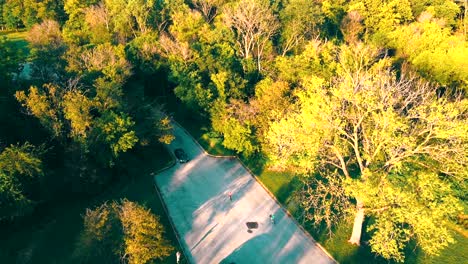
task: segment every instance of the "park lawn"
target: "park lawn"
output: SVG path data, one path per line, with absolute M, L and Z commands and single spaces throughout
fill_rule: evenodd
M 29 45 L 26 39 L 27 33 L 29 32 L 25 31 L 0 31 L 0 37 L 6 36 L 7 40 L 11 42 L 15 45 L 19 55 L 21 55 L 22 58 L 26 58 L 28 56 L 29 52 Z
M 370 251 L 370 247 L 364 242 L 358 247 L 347 242 L 351 234 L 352 228 L 352 221 L 347 221 L 339 224 L 334 230 L 334 234 L 330 237 L 325 230 L 317 230 L 306 223 L 302 223 L 305 229 L 340 263 L 350 263 L 354 264 L 367 263 L 393 263 L 375 255 Z M 292 173 L 272 171 L 264 167 L 264 161 L 254 157 L 250 158 L 240 157 L 244 164 L 248 167 L 276 198 L 280 202 L 289 210 L 292 215 L 296 215 L 298 208 L 291 197 L 295 190 L 301 189 L 301 183 L 298 177 Z M 174 105 L 168 109 L 170 114 L 194 137 L 207 152 L 213 155 L 235 155 L 233 151 L 228 150 L 222 146 L 222 139 L 210 136 L 213 135 L 209 122 L 193 115 L 193 111 L 188 111 L 180 102 L 167 105 Z M 466 262 L 466 258 L 465 253 L 468 252 L 468 238 L 459 233 L 454 231 L 455 244 L 444 249 L 439 256 L 433 257 L 426 256 L 419 250 L 408 249 L 406 255 L 405 263 L 428 263 L 462 263 Z M 363 241 L 367 241 L 369 238 L 367 233 L 363 229 Z
M 128 170 L 128 178 L 110 186 L 95 198 L 67 201 L 55 205 L 46 212 L 41 213 L 41 221 L 20 230 L 14 230 L 6 237 L 2 236 L 0 240 L 0 256 L 3 263 L 73 263 L 72 257 L 76 241 L 83 227 L 82 216 L 87 208 L 92 208 L 106 201 L 118 201 L 124 198 L 134 201 L 151 209 L 154 214 L 158 215 L 165 229 L 165 237 L 170 240 L 171 244 L 180 250 L 178 243 L 162 204 L 154 189 L 154 181 L 150 173 L 157 171 L 169 165 L 173 162 L 164 147 L 160 145 L 148 147 L 142 147 L 133 153 L 127 153 L 129 158 L 125 160 Z M 154 263 L 175 263 L 175 251 L 172 256 Z

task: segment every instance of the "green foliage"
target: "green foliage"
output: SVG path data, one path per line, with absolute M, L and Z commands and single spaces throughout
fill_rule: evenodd
M 174 139 L 174 135 L 172 133 L 172 126 L 171 121 L 168 116 L 164 114 L 164 110 L 162 107 L 154 106 L 147 104 L 141 105 L 143 106 L 138 106 L 134 113 L 136 125 L 135 127 L 136 135 L 139 140 L 141 145 L 146 145 L 157 141 L 165 144 L 169 144 Z
M 314 75 L 328 79 L 332 77 L 336 70 L 337 66 L 336 58 L 337 54 L 337 47 L 330 42 L 310 41 L 305 46 L 303 51 L 299 54 L 287 57 L 277 57 L 275 63 L 275 68 L 277 72 L 278 79 L 294 84 L 298 83 L 307 76 Z
M 401 1 L 391 0 L 366 0 L 362 1 L 353 1 L 349 8 L 349 12 L 354 11 L 359 13 L 363 18 L 363 22 L 367 31 L 374 41 L 380 44 L 384 44 L 387 40 L 386 39 L 387 34 L 393 31 L 397 26 L 413 19 L 411 7 L 408 0 Z
M 4 149 L 0 154 L 0 220 L 12 220 L 17 217 L 27 215 L 33 208 L 34 203 L 25 193 L 25 183 L 29 182 L 32 179 L 42 175 L 42 161 L 38 158 L 42 151 L 40 148 L 34 148 L 34 146 L 28 143 L 21 145 L 12 145 Z
M 33 206 L 31 200 L 24 196 L 16 179 L 0 171 L 0 220 L 12 220 L 19 216 L 23 216 L 30 212 Z
M 257 148 L 253 142 L 253 134 L 252 130 L 248 125 L 246 126 L 241 124 L 236 120 L 232 118 L 227 119 L 229 120 L 225 120 L 224 129 L 222 130 L 224 137 L 223 145 L 228 148 L 235 150 L 239 153 L 242 152 L 245 156 L 249 156 L 255 152 Z
M 340 55 L 340 71 L 342 77 L 328 85 L 322 79 L 312 78 L 303 80 L 301 89 L 296 92 L 297 102 L 286 117 L 271 124 L 267 137 L 272 161 L 279 166 L 292 165 L 305 172 L 319 172 L 324 177 L 345 177 L 349 183 L 332 195 L 338 196 L 344 192 L 364 205 L 366 214 L 376 218 L 376 224 L 370 228 L 375 232 L 370 241 L 373 251 L 385 257 L 400 261 L 404 258 L 402 251 L 409 239 L 416 239 L 426 254 L 436 254 L 453 240 L 447 229 L 447 222 L 459 211 L 458 202 L 450 183 L 467 177 L 464 168 L 468 162 L 467 148 L 468 138 L 459 129 L 467 129 L 466 125 L 461 123 L 466 117 L 466 99 L 439 98 L 428 85 L 414 80 L 401 79 L 397 81 L 393 75 L 384 71 L 389 63 L 385 60 L 375 61 L 371 50 L 357 48 L 352 49 L 343 48 Z M 441 173 L 451 175 L 447 180 L 442 177 Z M 316 198 L 320 193 L 310 192 L 311 196 Z M 436 239 L 429 234 L 438 234 Z M 429 181 L 432 185 L 426 186 Z
M 155 259 L 162 259 L 165 257 L 169 256 L 174 249 L 163 236 L 164 232 L 163 226 L 161 224 L 158 217 L 152 214 L 150 210 L 136 203 L 127 200 L 123 200 L 119 213 L 123 228 L 125 245 L 125 253 L 128 259 L 128 263 L 135 264 L 148 262 Z
M 320 4 L 316 1 L 302 0 L 290 0 L 285 3 L 284 7 L 280 12 L 280 18 L 282 22 L 281 39 L 282 54 L 284 55 L 291 50 L 301 50 L 303 44 L 314 37 L 319 34 L 319 26 L 323 23 L 324 17 Z
M 158 259 L 162 259 L 170 255 L 174 249 L 163 236 L 164 230 L 157 216 L 153 215 L 150 210 L 136 203 L 124 199 L 119 203 L 115 202 L 102 204 L 93 210 L 87 209 L 84 219 L 84 229 L 77 243 L 77 249 L 75 252 L 76 259 L 87 262 L 97 258 L 108 260 L 118 260 L 123 259 L 129 263 L 147 263 L 152 260 Z
M 435 254 L 452 241 L 446 228 L 457 208 L 458 199 L 466 194 L 466 94 L 467 78 L 466 13 L 462 3 L 449 0 L 363 0 L 345 1 L 265 0 L 243 1 L 195 0 L 191 1 L 123 0 L 1 0 L 0 26 L 11 28 L 31 28 L 28 37 L 31 49 L 32 87 L 21 92 L 25 80 L 14 80 L 20 60 L 12 44 L 2 40 L 0 44 L 0 66 L 2 90 L 0 100 L 9 100 L 13 91 L 27 113 L 37 118 L 54 138 L 46 144 L 57 150 L 56 157 L 45 163 L 58 170 L 50 175 L 71 175 L 58 179 L 47 177 L 48 182 L 66 182 L 74 188 L 83 189 L 83 182 L 104 183 L 107 175 L 121 175 L 107 170 L 128 169 L 120 160 L 139 142 L 141 146 L 157 141 L 168 143 L 172 140 L 170 118 L 133 83 L 148 77 L 145 90 L 164 91 L 150 99 L 164 100 L 173 93 L 180 99 L 170 108 L 191 109 L 187 115 L 202 116 L 212 123 L 199 135 L 213 147 L 226 154 L 225 147 L 245 156 L 260 158 L 266 152 L 276 167 L 321 176 L 304 182 L 303 197 L 311 198 L 302 204 L 306 218 L 329 227 L 344 216 L 352 201 L 364 206 L 366 216 L 372 220 L 368 230 L 372 250 L 385 257 L 401 261 L 408 244 L 414 241 L 428 254 Z M 23 213 L 31 207 L 30 186 L 15 176 L 2 171 L 2 195 L 12 209 L 15 200 Z M 127 255 L 126 261 L 141 262 L 154 258 L 151 252 L 132 246 L 146 241 L 145 233 L 151 230 L 136 229 L 130 223 L 126 228 L 133 238 L 115 248 L 133 250 L 134 257 Z M 96 213 L 93 222 L 85 225 L 114 228 L 117 217 L 110 205 L 102 215 Z M 83 240 L 88 249 L 98 247 L 108 233 L 90 229 L 88 235 L 99 233 L 96 240 Z M 169 70 L 169 94 L 165 84 L 151 83 L 153 74 L 165 74 L 165 69 Z M 102 246 L 100 253 L 85 256 L 85 262 L 96 256 L 123 256 L 104 248 L 114 248 L 111 244 Z M 432 88 L 416 77 L 416 73 L 442 87 Z M 8 117 L 12 108 L 18 112 L 13 103 L 3 115 Z M 30 119 L 14 118 L 14 122 L 28 123 Z M 428 190 L 412 193 L 409 188 Z
M 65 66 L 62 56 L 66 50 L 66 46 L 62 38 L 62 35 L 59 24 L 55 21 L 50 20 L 46 20 L 39 24 L 34 25 L 28 33 L 27 38 L 28 42 L 30 43 L 31 51 L 30 59 L 32 63 L 32 77 L 46 82 L 57 81 L 65 76 L 64 68 Z
M 111 109 L 119 109 L 123 108 L 122 96 L 123 98 L 122 84 L 116 81 L 110 80 L 105 80 L 107 79 L 102 77 L 95 80 L 94 87 L 96 91 L 96 98 L 95 96 L 97 106 L 99 107 L 101 111 L 105 111 Z
M 410 0 L 412 9 L 415 16 L 416 17 L 422 16 L 424 12 L 430 13 L 432 15 L 437 19 L 441 19 L 443 24 L 450 27 L 454 27 L 456 24 L 456 20 L 457 16 L 460 12 L 460 9 L 455 2 L 457 1 L 447 0 L 424 0 L 418 1 L 414 0 Z
M 58 137 L 62 136 L 63 130 L 63 119 L 60 110 L 60 101 L 61 95 L 58 87 L 50 84 L 48 84 L 43 86 L 43 90 L 33 86 L 29 90 L 29 94 L 27 94 L 23 91 L 17 91 L 15 95 L 16 99 L 27 109 L 29 113 L 38 118 L 42 125 L 50 131 L 53 136 Z
M 89 263 L 97 259 L 107 260 L 119 258 L 119 254 L 123 247 L 122 246 L 120 241 L 122 240 L 122 229 L 118 214 L 118 204 L 114 202 L 115 203 L 105 203 L 92 210 L 88 208 L 84 216 L 83 230 L 76 244 L 76 248 L 74 254 L 74 258 L 79 261 Z
M 22 8 L 21 1 L 19 0 L 9 0 L 4 3 L 4 5 L 2 2 L 3 8 L 3 20 L 7 29 L 15 29 L 24 27 L 23 21 L 21 19 Z
M 468 80 L 468 69 L 465 58 L 468 56 L 468 47 L 466 42 L 461 36 L 451 36 L 449 29 L 443 28 L 436 23 L 430 21 L 426 21 L 402 27 L 391 34 L 393 40 L 391 46 L 397 48 L 401 57 L 407 58 L 410 63 L 427 78 L 438 82 L 442 85 L 453 85 L 462 87 L 466 87 Z
M 35 149 L 34 146 L 28 143 L 21 145 L 12 145 L 4 149 L 0 156 L 0 170 L 8 175 L 33 177 L 42 174 L 42 163 L 38 156 L 43 152 L 39 149 Z
M 453 191 L 448 182 L 444 182 L 437 174 L 418 169 L 387 177 L 383 175 L 370 176 L 371 180 L 363 182 L 351 182 L 347 188 L 352 192 L 354 196 L 361 197 L 366 204 L 371 204 L 369 210 L 376 218 L 375 222 L 367 228 L 372 235 L 369 242 L 373 251 L 388 259 L 392 258 L 400 262 L 404 260 L 403 250 L 410 239 L 415 238 L 423 251 L 429 255 L 438 255 L 443 248 L 454 242 L 452 235 L 447 226 L 447 221 L 461 210 L 459 200 L 453 196 Z
M 114 113 L 112 110 L 103 114 L 104 115 L 95 122 L 97 122 L 96 129 L 97 133 L 96 137 L 103 140 L 109 147 L 113 156 L 117 157 L 121 152 L 125 152 L 133 147 L 138 140 L 135 133 L 132 129 L 135 123 L 131 118 L 126 115 L 122 113 Z
M 254 115 L 252 118 L 252 122 L 256 129 L 256 137 L 260 142 L 261 144 L 265 144 L 266 133 L 268 132 L 270 123 L 274 120 L 279 120 L 284 116 L 291 103 L 289 97 L 291 88 L 287 82 L 279 81 L 275 82 L 271 79 L 267 78 L 258 83 L 255 88 L 255 97 L 251 99 L 249 103 L 252 108 Z
M 77 90 L 67 91 L 63 96 L 62 104 L 64 116 L 70 123 L 71 129 L 70 135 L 78 141 L 84 141 L 88 134 L 92 124 L 92 119 L 90 111 L 93 106 L 93 102 L 88 98 L 81 92 Z
M 253 128 L 243 110 L 245 110 L 245 105 L 241 102 L 234 101 L 230 106 L 231 109 L 227 109 L 228 105 L 218 100 L 212 110 L 212 123 L 213 129 L 223 135 L 223 144 L 226 148 L 234 150 L 238 153 L 242 153 L 246 156 L 250 156 L 259 149 L 256 143 Z

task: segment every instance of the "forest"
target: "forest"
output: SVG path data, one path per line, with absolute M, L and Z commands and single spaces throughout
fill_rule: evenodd
M 171 158 L 162 146 L 173 141 L 171 119 L 177 120 L 189 130 L 207 150 L 222 155 L 235 154 L 268 184 L 288 178 L 289 185 L 279 194 L 272 190 L 298 220 L 341 263 L 375 262 L 446 263 L 463 262 L 463 251 L 468 250 L 467 194 L 468 166 L 468 0 L 50 0 L 0 0 L 0 199 L 0 227 L 2 246 L 21 229 L 40 219 L 51 218 L 42 210 L 96 197 L 123 183 L 137 181 L 135 171 L 161 169 Z M 143 201 L 134 201 L 123 199 L 91 202 L 75 216 L 74 223 L 82 228 L 71 237 L 70 256 L 57 262 L 96 263 L 167 263 L 178 247 L 162 214 Z M 39 263 L 21 249 L 20 242 L 14 249 L 0 251 L 0 257 L 18 262 L 19 255 L 33 263 Z M 152 154 L 159 165 L 153 168 L 142 157 Z M 437 259 L 450 249 L 451 258 Z

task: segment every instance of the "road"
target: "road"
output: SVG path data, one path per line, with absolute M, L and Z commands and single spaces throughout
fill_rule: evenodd
M 229 264 L 254 263 L 335 263 L 332 259 L 284 212 L 282 208 L 236 159 L 228 158 L 217 158 L 207 155 L 187 132 L 174 123 L 175 140 L 168 146 L 171 152 L 177 148 L 183 148 L 191 160 L 187 163 L 176 165 L 154 176 L 156 182 L 175 226 L 182 239 L 181 243 L 191 263 L 225 263 Z M 269 214 L 274 214 L 276 223 L 271 223 Z M 229 198 L 228 192 L 232 192 L 232 202 Z

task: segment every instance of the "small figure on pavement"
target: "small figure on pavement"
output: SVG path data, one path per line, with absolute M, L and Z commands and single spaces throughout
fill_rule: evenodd
M 176 257 L 177 263 L 179 263 L 181 255 L 182 254 L 178 251 L 177 250 Z
M 274 214 L 270 214 L 270 220 L 272 224 L 275 224 L 275 218 Z
M 229 191 L 228 195 L 230 200 L 231 202 L 232 200 L 232 191 Z

